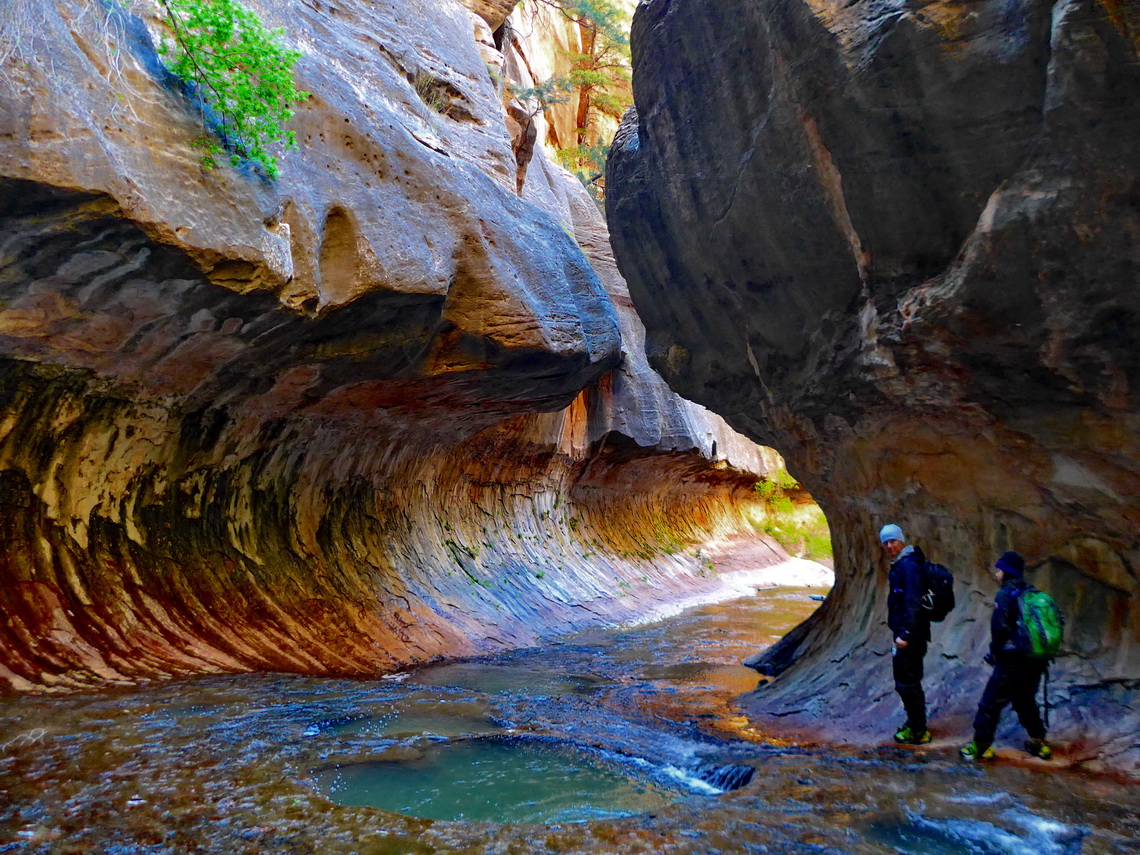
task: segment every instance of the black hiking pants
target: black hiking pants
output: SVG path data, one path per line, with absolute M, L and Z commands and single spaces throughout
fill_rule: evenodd
M 975 743 L 987 746 L 992 744 L 1001 714 L 1007 705 L 1012 705 L 1022 726 L 1031 739 L 1045 739 L 1046 731 L 1036 701 L 1036 694 L 1043 674 L 1048 663 L 1014 654 L 998 659 L 983 692 L 974 721 Z
M 925 731 L 927 726 L 925 697 L 922 685 L 924 661 L 928 643 L 925 639 L 909 640 L 907 647 L 894 649 L 892 661 L 895 689 L 901 700 L 906 714 L 906 724 L 917 733 Z

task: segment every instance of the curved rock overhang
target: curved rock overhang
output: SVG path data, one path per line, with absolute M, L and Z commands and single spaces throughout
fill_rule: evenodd
M 1019 549 L 1034 569 L 1030 579 L 1056 596 L 1067 617 L 1067 643 L 1053 671 L 1054 730 L 1076 757 L 1119 768 L 1140 768 L 1135 736 L 1140 718 L 1140 423 L 1137 400 L 1140 377 L 1140 164 L 1134 146 L 1140 127 L 1140 17 L 1133 5 L 1103 0 L 981 0 L 970 2 L 772 0 L 750 3 L 651 0 L 639 6 L 632 31 L 635 103 L 610 154 L 607 207 L 616 256 L 646 327 L 650 361 L 676 391 L 715 410 L 750 437 L 778 449 L 828 514 L 836 550 L 838 584 L 825 606 L 768 659 L 771 671 L 788 670 L 747 702 L 755 715 L 834 738 L 876 741 L 898 709 L 889 677 L 884 564 L 876 538 L 878 526 L 892 521 L 957 574 L 959 607 L 935 632 L 927 683 L 935 725 L 965 732 L 986 675 L 982 666 L 993 587 L 986 570 L 1004 549 Z
M 0 574 L 0 686 L 23 691 L 65 689 L 184 674 L 259 669 L 370 676 L 408 664 L 518 644 L 602 620 L 623 618 L 717 584 L 685 543 L 740 529 L 756 478 L 776 459 L 666 388 L 640 355 L 642 330 L 609 254 L 606 228 L 583 189 L 544 161 L 533 167 L 522 199 L 496 84 L 474 35 L 487 27 L 452 0 L 421 2 L 251 3 L 272 27 L 286 25 L 299 50 L 298 83 L 314 97 L 297 108 L 298 152 L 284 154 L 277 182 L 245 166 L 204 169 L 192 142 L 210 123 L 158 64 L 143 4 L 61 3 L 16 3 L 0 68 Z M 448 103 L 426 104 L 413 84 L 429 74 Z

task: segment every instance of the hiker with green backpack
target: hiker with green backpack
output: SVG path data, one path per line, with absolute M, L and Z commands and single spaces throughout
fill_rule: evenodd
M 984 689 L 974 721 L 974 739 L 959 750 L 962 757 L 970 761 L 994 758 L 995 754 L 992 744 L 1001 714 L 1007 705 L 1011 704 L 1029 737 L 1024 747 L 1033 756 L 1046 760 L 1052 758 L 1052 750 L 1046 741 L 1046 729 L 1036 702 L 1036 693 L 1050 661 L 1059 651 L 1062 632 L 1061 616 L 1052 597 L 1030 585 L 1024 578 L 1025 561 L 1018 552 L 1008 551 L 999 558 L 991 571 L 1001 587 L 996 595 L 991 620 L 991 645 L 984 661 L 994 669 Z

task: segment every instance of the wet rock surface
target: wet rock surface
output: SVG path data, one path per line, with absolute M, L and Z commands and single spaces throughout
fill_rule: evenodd
M 950 566 L 957 576 L 959 608 L 936 630 L 926 669 L 935 725 L 964 735 L 986 673 L 982 665 L 993 589 L 985 570 L 1007 548 L 1025 554 L 1033 583 L 1055 595 L 1066 615 L 1068 639 L 1056 666 L 1056 733 L 1111 767 L 1138 769 L 1140 580 L 1136 333 L 1137 161 L 1130 149 L 1140 124 L 1136 98 L 1139 21 L 1133 5 L 1091 0 L 988 2 L 774 0 L 749 5 L 655 0 L 639 7 L 633 30 L 635 103 L 610 156 L 608 208 L 617 258 L 648 331 L 650 362 L 677 391 L 717 410 L 737 429 L 778 449 L 827 513 L 836 550 L 837 589 L 811 623 L 794 633 L 767 665 L 782 676 L 748 703 L 753 714 L 832 738 L 866 741 L 899 709 L 893 693 L 864 677 L 888 668 L 885 574 L 875 531 L 895 521 L 934 559 Z
M 1105 776 L 999 764 L 980 768 L 960 762 L 951 748 L 857 750 L 802 747 L 778 741 L 751 727 L 732 699 L 757 678 L 734 661 L 763 637 L 777 637 L 816 608 L 810 588 L 777 588 L 740 600 L 697 608 L 645 626 L 582 633 L 548 646 L 462 663 L 467 678 L 456 683 L 437 667 L 411 671 L 401 679 L 350 681 L 287 675 L 238 675 L 169 682 L 152 687 L 56 698 L 27 696 L 0 701 L 2 734 L 33 733 L 0 753 L 5 795 L 0 805 L 0 843 L 12 852 L 59 853 L 106 851 L 494 853 L 533 852 L 688 852 L 955 853 L 1127 853 L 1140 841 L 1135 788 Z M 558 741 L 692 776 L 709 767 L 754 769 L 750 782 L 723 795 L 690 791 L 666 807 L 629 817 L 579 823 L 519 824 L 414 819 L 374 808 L 337 805 L 320 790 L 320 770 L 366 762 L 415 763 L 432 744 L 490 731 L 497 737 Z M 546 682 L 522 684 L 508 675 L 546 674 Z M 673 670 L 673 676 L 652 675 L 648 666 Z

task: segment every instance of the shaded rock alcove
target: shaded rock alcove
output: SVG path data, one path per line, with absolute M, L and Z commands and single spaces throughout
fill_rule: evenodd
M 934 727 L 963 733 L 986 675 L 981 662 L 993 589 L 985 569 L 1007 548 L 1026 554 L 1035 583 L 1055 594 L 1067 616 L 1068 641 L 1053 671 L 1054 731 L 1078 759 L 1126 770 L 1140 767 L 1135 735 L 1140 721 L 1140 545 L 1137 296 L 1140 201 L 1137 157 L 1140 20 L 1134 5 L 1098 0 L 1039 0 L 960 2 L 769 0 L 748 5 L 652 0 L 639 6 L 632 30 L 635 104 L 610 155 L 607 207 L 617 258 L 645 324 L 651 364 L 682 394 L 711 407 L 752 438 L 777 448 L 827 512 L 835 542 L 837 585 L 826 605 L 768 656 L 767 669 L 782 675 L 747 701 L 752 714 L 794 729 L 863 743 L 882 739 L 898 708 L 889 677 L 884 564 L 874 532 L 895 521 L 932 556 L 956 570 L 960 607 L 936 632 L 926 668 Z

